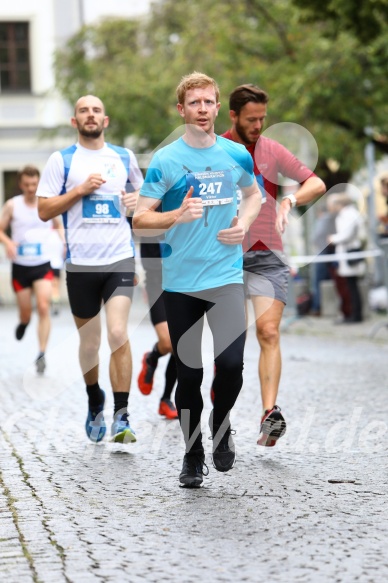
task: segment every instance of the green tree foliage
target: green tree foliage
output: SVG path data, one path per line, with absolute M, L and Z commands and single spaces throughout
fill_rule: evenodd
M 333 0 L 323 3 L 318 0 L 292 0 L 293 4 L 300 9 L 299 20 L 302 23 L 321 27 L 322 36 L 336 43 L 345 37 L 352 40 L 355 46 L 354 63 L 359 65 L 357 79 L 362 76 L 359 91 L 364 93 L 364 104 L 369 116 L 359 118 L 365 120 L 363 129 L 368 128 L 368 132 L 380 153 L 388 154 L 387 99 L 388 47 L 386 40 L 388 33 L 388 0 Z M 358 115 L 359 111 L 351 109 L 349 113 Z M 353 74 L 353 70 L 349 70 L 347 74 Z
M 137 149 L 149 150 L 157 146 L 182 123 L 176 109 L 175 89 L 182 75 L 198 70 L 214 77 L 220 85 L 222 105 L 215 130 L 221 133 L 229 127 L 228 94 L 238 84 L 250 82 L 262 86 L 270 95 L 267 125 L 282 122 L 299 123 L 310 131 L 318 143 L 321 169 L 327 166 L 327 160 L 336 159 L 344 172 L 351 172 L 363 162 L 363 150 L 366 142 L 365 127 L 371 127 L 382 136 L 388 134 L 388 97 L 387 76 L 388 50 L 378 35 L 372 47 L 359 42 L 355 35 L 339 30 L 334 37 L 327 34 L 328 22 L 301 22 L 302 12 L 289 0 L 214 0 L 212 4 L 201 0 L 159 0 L 153 4 L 149 17 L 143 21 L 107 20 L 96 27 L 84 27 L 56 56 L 57 83 L 60 90 L 73 103 L 81 94 L 94 93 L 102 98 L 111 117 L 110 139 L 122 142 L 129 134 L 138 138 Z
M 302 16 L 310 22 L 317 21 L 326 21 L 330 24 L 326 33 L 332 36 L 336 36 L 345 31 L 349 32 L 353 35 L 363 44 L 369 44 L 374 41 L 380 36 L 386 34 L 388 25 L 388 0 L 331 0 L 327 2 L 323 2 L 320 0 L 293 0 L 294 4 L 303 9 Z

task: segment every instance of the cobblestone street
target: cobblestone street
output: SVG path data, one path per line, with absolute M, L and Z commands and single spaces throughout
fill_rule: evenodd
M 211 408 L 209 393 L 213 369 L 210 336 L 206 328 L 204 338 L 205 367 L 203 428 L 209 474 L 200 490 L 180 489 L 178 481 L 184 450 L 178 421 L 164 421 L 157 413 L 167 359 L 160 359 L 154 390 L 148 398 L 140 394 L 136 381 L 143 353 L 152 347 L 156 337 L 138 289 L 129 325 L 133 359 L 133 380 L 130 400 L 131 422 L 138 436 L 137 443 L 121 447 L 105 440 L 96 446 L 87 440 L 84 428 L 87 400 L 78 361 L 78 337 L 68 306 L 54 319 L 44 377 L 37 376 L 33 362 L 37 355 L 35 315 L 22 342 L 15 341 L 16 307 L 1 308 L 0 509 L 0 580 L 10 583 L 167 582 L 176 583 L 265 581 L 298 583 L 343 582 L 377 583 L 388 579 L 387 430 L 388 389 L 387 370 L 388 330 L 384 327 L 371 337 L 370 332 L 377 319 L 349 326 L 336 326 L 328 319 L 304 318 L 287 325 L 282 337 L 283 369 L 279 402 L 289 425 L 287 432 L 274 449 L 256 446 L 261 408 L 257 375 L 258 347 L 252 327 L 247 340 L 243 389 L 232 415 L 238 461 L 230 473 L 218 474 L 211 464 L 208 418 Z M 107 392 L 106 420 L 110 421 L 113 403 L 107 374 L 109 351 L 105 337 L 100 365 L 102 386 Z

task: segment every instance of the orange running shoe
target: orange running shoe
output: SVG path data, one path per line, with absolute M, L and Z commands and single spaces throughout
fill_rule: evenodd
M 142 364 L 142 368 L 138 377 L 138 385 L 139 389 L 143 395 L 148 395 L 151 393 L 153 386 L 153 382 L 155 370 L 157 365 L 154 366 L 150 364 L 148 358 L 151 353 L 150 352 L 146 352 L 143 357 Z
M 178 417 L 178 413 L 175 406 L 174 405 L 171 400 L 167 399 L 163 399 L 160 401 L 159 414 L 166 417 L 166 419 L 177 419 Z

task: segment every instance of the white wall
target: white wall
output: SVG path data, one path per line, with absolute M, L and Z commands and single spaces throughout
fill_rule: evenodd
M 72 109 L 56 92 L 53 65 L 54 51 L 78 30 L 83 22 L 89 24 L 109 15 L 128 17 L 144 14 L 150 8 L 150 0 L 9 0 L 0 0 L 0 21 L 26 21 L 30 23 L 31 75 L 32 90 L 30 94 L 0 94 L 0 206 L 2 205 L 5 195 L 1 178 L 2 172 L 18 169 L 25 164 L 30 163 L 42 168 L 49 155 L 56 149 L 67 146 L 68 142 L 59 144 L 59 138 L 47 138 L 42 141 L 41 130 L 55 128 L 62 125 L 68 127 Z
M 97 20 L 104 16 L 111 16 L 126 17 L 139 16 L 146 13 L 150 7 L 150 0 L 83 0 L 83 9 L 85 21 L 87 23 Z
M 15 171 L 27 164 L 33 164 L 42 170 L 48 158 L 53 151 L 65 147 L 72 138 L 54 137 L 42 139 L 40 130 L 54 128 L 60 125 L 70 126 L 69 121 L 73 109 L 56 93 L 53 66 L 54 51 L 65 43 L 67 39 L 77 32 L 82 24 L 91 24 L 106 16 L 129 17 L 146 13 L 150 7 L 150 0 L 0 0 L 0 21 L 18 22 L 16 21 L 30 22 L 31 94 L 0 95 L 0 208 L 3 204 L 4 198 L 2 175 L 3 171 Z M 4 248 L 0 244 L 0 300 L 14 303 L 14 297 L 9 280 L 9 263 L 4 254 Z

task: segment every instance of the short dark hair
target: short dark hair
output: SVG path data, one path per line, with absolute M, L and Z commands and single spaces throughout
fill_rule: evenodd
M 267 104 L 269 100 L 269 96 L 265 91 L 258 87 L 252 84 L 244 84 L 235 88 L 230 95 L 229 100 L 229 109 L 233 111 L 239 116 L 241 110 L 247 103 L 251 102 L 258 103 Z
M 23 176 L 25 175 L 29 177 L 36 177 L 40 178 L 40 171 L 36 167 L 31 165 L 27 165 L 18 172 L 18 180 L 20 181 Z

